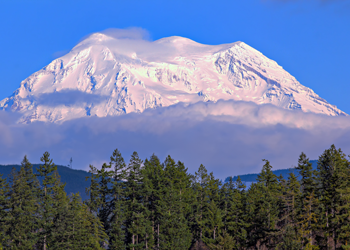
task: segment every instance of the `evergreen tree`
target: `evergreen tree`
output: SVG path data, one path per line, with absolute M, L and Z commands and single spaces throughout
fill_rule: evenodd
M 9 239 L 7 247 L 11 249 L 32 249 L 37 242 L 38 238 L 37 230 L 38 232 L 38 204 L 39 184 L 37 179 L 33 173 L 32 165 L 31 165 L 26 156 L 25 156 L 21 164 L 20 172 L 13 169 L 11 176 L 11 186 L 9 194 L 8 220 L 7 221 L 6 233 Z
M 220 233 L 222 225 L 222 212 L 220 209 L 220 189 L 222 185 L 221 181 L 220 180 L 215 178 L 213 173 L 212 171 L 209 175 L 209 179 L 207 187 L 209 197 L 209 201 L 207 213 L 207 221 L 205 233 L 206 238 L 204 240 L 207 245 L 211 242 L 215 242 L 216 240 L 216 236 Z
M 282 236 L 278 243 L 276 245 L 276 249 L 281 250 L 298 250 L 303 249 L 303 246 L 300 240 L 298 240 L 299 238 L 298 231 L 297 233 L 295 229 L 292 225 L 288 224 L 284 228 Z
M 145 211 L 146 209 L 145 204 L 142 203 L 141 186 L 142 180 L 141 170 L 142 160 L 140 160 L 138 155 L 135 151 L 131 157 L 128 167 L 126 175 L 126 221 L 127 239 L 128 247 L 133 250 L 138 249 L 142 249 L 145 244 L 144 239 L 146 235 L 146 220 Z
M 163 202 L 164 209 L 163 210 L 161 228 L 161 240 L 160 249 L 175 249 L 180 250 L 189 248 L 191 244 L 192 238 L 186 219 L 186 215 L 189 211 L 188 202 L 190 202 L 190 196 L 189 191 L 191 186 L 190 179 L 184 166 L 180 161 L 177 165 L 175 162 L 169 155 L 164 162 L 164 178 L 163 182 L 168 185 L 164 185 Z
M 319 194 L 320 198 L 321 211 L 320 216 L 320 229 L 324 232 L 322 241 L 324 248 L 326 246 L 331 249 L 335 249 L 339 242 L 340 237 L 339 234 L 341 227 L 340 221 L 342 216 L 336 212 L 340 211 L 338 207 L 342 204 L 342 195 L 340 191 L 346 187 L 347 179 L 342 179 L 347 176 L 343 174 L 349 169 L 349 162 L 346 158 L 345 154 L 340 149 L 336 149 L 333 144 L 329 149 L 325 150 L 323 154 L 319 157 L 318 164 L 318 177 L 317 179 L 320 190 Z
M 162 222 L 163 206 L 164 202 L 162 200 L 165 186 L 164 179 L 164 171 L 163 167 L 160 163 L 159 158 L 152 154 L 150 160 L 146 159 L 142 171 L 143 181 L 142 185 L 144 201 L 148 212 L 147 216 L 149 223 L 149 228 L 147 228 L 145 238 L 145 246 L 147 250 L 147 248 L 160 249 L 160 223 Z
M 309 160 L 303 152 L 299 157 L 297 169 L 301 178 L 300 180 L 301 192 L 299 196 L 299 201 L 300 205 L 297 211 L 298 215 L 299 231 L 301 234 L 305 246 L 310 249 L 314 248 L 314 241 L 316 228 L 317 218 L 316 210 L 318 209 L 317 190 L 316 182 L 315 177 L 315 171 L 313 171 L 312 166 Z
M 339 234 L 339 239 L 341 240 L 343 249 L 350 249 L 350 183 L 348 183 L 348 186 L 338 191 L 341 193 L 342 205 L 339 206 L 337 211 L 340 215 L 339 216 L 340 227 Z M 350 179 L 350 175 L 349 174 L 348 179 L 349 180 Z
M 110 164 L 114 169 L 112 175 L 113 180 L 112 185 L 113 185 L 112 189 L 112 193 L 113 199 L 111 204 L 113 211 L 111 219 L 110 245 L 110 248 L 118 250 L 125 249 L 125 232 L 124 228 L 125 214 L 125 185 L 124 181 L 125 177 L 125 171 L 126 165 L 124 160 L 119 150 L 115 149 L 110 159 Z
M 280 225 L 281 229 L 279 233 L 278 241 L 281 241 L 283 246 L 278 248 L 285 249 L 302 249 L 302 236 L 300 233 L 300 227 L 298 217 L 300 209 L 300 198 L 301 194 L 300 189 L 300 184 L 297 179 L 294 173 L 289 173 L 288 181 L 286 183 L 284 194 L 284 208 L 281 212 L 281 216 Z M 280 244 L 277 245 L 280 246 Z
M 79 194 L 73 194 L 70 199 L 63 193 L 58 193 L 59 199 L 62 203 L 56 210 L 57 211 L 52 234 L 50 238 L 49 247 L 51 249 L 77 249 L 75 250 L 84 249 L 89 249 L 93 250 L 98 249 L 105 249 L 101 247 L 108 237 L 104 232 L 102 224 L 97 217 L 91 214 L 86 206 L 82 202 Z
M 245 190 L 246 186 L 242 182 L 240 177 L 234 182 L 231 176 L 226 184 L 225 183 L 221 189 L 222 193 L 221 204 L 221 209 L 223 213 L 223 226 L 224 232 L 227 232 L 232 237 L 234 244 L 232 245 L 233 249 L 240 249 L 245 246 L 247 234 L 247 228 L 249 227 L 246 216 L 247 216 L 245 195 Z
M 91 196 L 87 204 L 90 209 L 100 220 L 103 226 L 105 231 L 109 237 L 112 237 L 113 226 L 111 221 L 113 217 L 114 208 L 113 201 L 113 171 L 110 171 L 111 165 L 104 163 L 103 164 L 100 170 L 91 165 L 89 172 L 91 176 L 87 178 L 91 181 L 90 187 L 87 189 L 87 193 Z M 109 245 L 109 242 L 105 244 Z
M 195 200 L 193 206 L 193 218 L 192 230 L 194 234 L 194 240 L 197 241 L 199 240 L 204 242 L 207 240 L 205 233 L 207 229 L 206 226 L 208 222 L 208 217 L 210 200 L 208 187 L 210 178 L 204 165 L 201 164 L 197 172 L 195 173 L 193 187 L 195 194 Z
M 113 198 L 112 189 L 112 178 L 113 172 L 107 169 L 111 168 L 111 165 L 104 163 L 101 168 L 100 170 L 97 170 L 97 174 L 99 178 L 99 189 L 100 207 L 98 212 L 98 216 L 104 226 L 105 231 L 109 236 L 110 234 L 111 226 L 111 222 L 110 222 L 112 215 L 114 209 L 113 208 L 112 202 Z
M 268 160 L 263 160 L 265 163 L 260 174 L 257 176 L 258 184 L 252 185 L 249 191 L 251 219 L 250 226 L 250 234 L 248 237 L 250 241 L 250 245 L 254 245 L 258 247 L 266 246 L 267 248 L 273 248 L 276 241 L 275 238 L 278 233 L 277 224 L 279 220 L 279 213 L 281 210 L 282 203 L 281 198 L 281 188 L 276 175 L 271 171 L 272 167 Z
M 207 228 L 208 234 L 208 238 L 210 237 L 211 239 L 207 241 L 207 245 L 208 243 L 209 242 L 216 242 L 217 235 L 218 235 L 221 230 L 219 229 L 221 229 L 223 225 L 222 220 L 223 215 L 222 212 L 213 200 L 211 200 L 208 209 L 208 222 L 206 226 Z
M 99 177 L 97 173 L 97 169 L 93 165 L 89 165 L 90 171 L 89 169 L 90 177 L 86 177 L 86 181 L 90 179 L 90 186 L 86 188 L 86 194 L 90 197 L 88 198 L 90 199 L 85 202 L 89 208 L 91 212 L 97 215 L 100 207 L 101 205 L 99 191 L 100 190 Z
M 84 243 L 83 247 L 76 249 L 89 249 L 94 250 L 105 249 L 106 244 L 108 243 L 107 241 L 108 237 L 104 230 L 104 228 L 101 222 L 98 217 L 95 216 L 85 204 L 81 204 L 81 208 L 82 216 L 79 223 L 78 221 L 76 225 L 80 224 L 82 229 L 86 230 L 82 230 L 81 237 L 80 235 L 81 242 L 85 242 Z
M 38 174 L 36 175 L 42 178 L 42 188 L 39 199 L 40 205 L 40 215 L 39 222 L 40 228 L 39 239 L 40 245 L 43 250 L 47 250 L 47 244 L 49 235 L 52 227 L 55 214 L 53 204 L 54 202 L 53 197 L 55 188 L 54 186 L 57 181 L 58 174 L 55 174 L 58 168 L 54 164 L 52 159 L 50 159 L 50 154 L 46 151 L 41 158 L 42 165 L 37 168 Z
M 217 250 L 233 250 L 235 245 L 233 237 L 226 232 L 224 231 L 223 233 L 218 235 L 217 242 L 218 243 L 213 243 L 209 244 L 210 249 Z
M 52 225 L 50 229 L 50 233 L 47 238 L 48 249 L 73 249 L 73 234 L 69 227 L 70 224 L 74 218 L 70 217 L 69 204 L 69 199 L 66 194 L 64 190 L 65 185 L 61 183 L 59 175 L 55 171 L 52 175 L 56 178 L 52 188 L 52 207 L 53 211 Z
M 2 178 L 2 174 L 0 174 L 0 249 L 3 249 L 4 244 L 6 240 L 6 230 L 8 223 L 8 210 L 9 206 L 8 201 L 8 194 L 9 190 L 8 183 L 6 179 Z

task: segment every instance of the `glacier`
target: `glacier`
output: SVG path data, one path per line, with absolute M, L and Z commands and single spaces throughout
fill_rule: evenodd
M 243 42 L 218 45 L 204 45 L 186 38 L 174 36 L 151 42 L 143 40 L 117 39 L 102 33 L 94 33 L 79 43 L 67 54 L 54 60 L 48 65 L 33 74 L 21 82 L 20 86 L 11 96 L 0 101 L 0 110 L 6 110 L 21 113 L 20 123 L 31 123 L 37 121 L 60 123 L 73 119 L 91 116 L 101 117 L 116 116 L 133 112 L 140 113 L 147 109 L 170 106 L 178 103 L 193 104 L 201 101 L 208 102 L 216 102 L 220 100 L 231 100 L 253 102 L 257 104 L 272 104 L 282 108 L 332 116 L 348 115 L 320 97 L 311 89 L 300 84 L 297 80 L 274 61 L 268 58 L 261 53 Z

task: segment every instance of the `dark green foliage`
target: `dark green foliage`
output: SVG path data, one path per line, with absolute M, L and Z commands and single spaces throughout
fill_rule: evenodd
M 35 245 L 38 239 L 38 234 L 35 230 L 39 222 L 37 214 L 39 207 L 39 182 L 33 173 L 32 166 L 29 162 L 26 156 L 25 156 L 22 162 L 22 166 L 19 172 L 13 170 L 11 175 L 10 190 L 8 202 L 8 217 L 6 223 L 7 224 L 6 231 L 9 241 L 5 244 L 7 248 L 16 249 L 30 249 Z
M 56 214 L 50 236 L 48 240 L 49 249 L 89 249 L 93 250 L 98 249 L 102 249 L 101 244 L 107 237 L 103 229 L 102 223 L 88 210 L 87 206 L 82 203 L 79 194 L 75 194 L 70 197 L 65 196 L 65 193 L 59 193 L 57 199 L 61 203 L 56 206 Z
M 38 176 L 43 178 L 42 183 L 42 188 L 39 194 L 39 199 L 40 207 L 38 212 L 39 214 L 39 226 L 40 230 L 39 235 L 39 243 L 42 247 L 45 250 L 47 249 L 48 238 L 50 237 L 51 229 L 53 227 L 53 223 L 55 215 L 54 202 L 58 191 L 65 187 L 60 183 L 59 176 L 57 172 L 57 168 L 54 164 L 52 159 L 50 159 L 50 154 L 46 151 L 41 158 L 42 163 L 37 170 L 38 172 Z
M 320 203 L 319 205 L 320 217 L 318 224 L 318 228 L 323 232 L 320 236 L 320 240 L 319 241 L 322 246 L 335 249 L 338 244 L 340 243 L 343 224 L 341 222 L 344 214 L 348 214 L 347 208 L 341 209 L 340 208 L 344 203 L 343 193 L 347 189 L 349 182 L 349 166 L 350 164 L 345 155 L 340 149 L 336 149 L 333 144 L 329 149 L 325 150 L 323 154 L 319 157 L 317 182 L 319 190 L 318 194 Z
M 231 178 L 234 180 L 232 181 L 236 181 L 238 177 L 244 182 L 256 182 L 258 177 L 259 173 L 256 173 L 252 174 L 245 174 L 231 177 L 231 176 L 226 178 L 225 181 L 226 183 Z M 273 173 L 277 176 L 281 176 L 285 179 L 288 179 L 290 173 L 292 173 L 296 175 L 297 171 L 296 172 L 295 168 L 290 168 L 286 169 L 281 169 L 273 170 Z M 309 162 L 311 163 L 313 171 L 317 169 L 317 160 L 310 160 Z M 299 181 L 299 178 L 298 179 Z
M 2 249 L 4 244 L 3 244 L 7 238 L 6 229 L 7 224 L 8 226 L 8 212 L 7 212 L 9 207 L 8 200 L 8 195 L 9 189 L 8 184 L 6 180 L 2 178 L 2 175 L 0 175 L 0 249 Z
M 247 237 L 247 229 L 249 225 L 247 221 L 247 210 L 245 186 L 241 181 L 240 177 L 234 182 L 231 177 L 228 182 L 225 183 L 221 189 L 221 198 L 220 207 L 222 212 L 222 216 L 223 238 L 227 235 L 231 235 L 233 243 L 232 244 L 232 249 L 240 249 L 246 245 Z
M 58 173 L 61 177 L 61 182 L 66 183 L 65 190 L 67 195 L 74 194 L 79 192 L 83 201 L 89 198 L 85 192 L 86 188 L 90 186 L 90 182 L 86 181 L 86 177 L 90 176 L 89 172 L 82 170 L 72 169 L 66 166 L 56 165 Z M 18 172 L 22 165 L 0 165 L 0 174 L 3 174 L 3 178 L 7 178 L 10 174 L 14 167 Z M 33 164 L 33 170 L 34 174 L 38 174 L 37 169 L 41 164 Z M 41 183 L 42 178 L 38 177 L 38 179 Z
M 278 224 L 281 208 L 283 203 L 282 201 L 281 186 L 275 174 L 271 171 L 272 167 L 267 159 L 265 162 L 261 172 L 258 176 L 258 183 L 252 185 L 248 192 L 249 218 L 249 229 L 248 238 L 249 246 L 254 246 L 259 247 L 264 246 L 268 248 L 274 248 L 276 243 L 276 237 L 278 234 Z
M 66 194 L 65 187 L 49 154 L 46 151 L 41 159 L 42 163 L 35 173 L 26 156 L 23 160 L 21 167 L 13 170 L 8 180 L 0 178 L 0 249 L 110 249 L 125 250 L 150 249 L 154 250 L 211 249 L 289 249 L 350 249 L 350 163 L 343 152 L 332 145 L 319 157 L 317 171 L 313 167 L 304 153 L 300 155 L 297 167 L 290 171 L 286 180 L 284 175 L 276 176 L 269 161 L 265 160 L 260 174 L 256 176 L 257 181 L 247 189 L 239 177 L 229 179 L 223 184 L 201 164 L 195 175 L 190 175 L 182 162 L 177 162 L 169 156 L 161 163 L 157 156 L 153 155 L 143 162 L 135 151 L 132 156 L 127 166 L 119 150 L 114 150 L 109 163 L 105 163 L 99 168 L 90 165 L 90 185 L 87 189 L 88 199 L 83 203 L 79 194 Z
M 112 188 L 113 198 L 112 196 L 111 210 L 113 210 L 110 221 L 111 225 L 110 234 L 110 248 L 120 250 L 125 248 L 124 241 L 125 243 L 125 236 L 126 232 L 123 228 L 123 223 L 125 220 L 125 199 L 124 195 L 125 185 L 124 181 L 126 174 L 126 165 L 124 160 L 121 154 L 118 149 L 116 149 L 110 159 L 110 164 L 114 169 L 112 175 L 112 181 L 113 185 Z
M 174 249 L 178 250 L 183 249 L 188 249 L 191 244 L 192 236 L 185 216 L 191 211 L 188 205 L 191 201 L 191 186 L 190 179 L 184 166 L 181 162 L 176 163 L 169 155 L 164 162 L 164 173 L 165 187 L 163 195 L 163 211 L 161 223 L 161 228 L 163 229 L 161 232 L 161 242 L 160 249 Z

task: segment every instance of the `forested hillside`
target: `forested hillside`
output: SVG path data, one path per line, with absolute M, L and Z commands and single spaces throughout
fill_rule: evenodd
M 304 153 L 300 155 L 297 166 L 286 179 L 273 173 L 269 160 L 263 160 L 262 169 L 255 182 L 247 189 L 240 178 L 229 178 L 228 182 L 223 183 L 219 180 L 202 165 L 194 175 L 188 173 L 186 168 L 182 162 L 177 162 L 169 156 L 161 163 L 155 154 L 142 162 L 135 151 L 127 165 L 117 148 L 113 153 L 109 163 L 104 163 L 100 169 L 90 165 L 88 199 L 82 203 L 79 194 L 66 194 L 55 165 L 46 151 L 41 159 L 42 163 L 34 175 L 33 168 L 26 157 L 22 160 L 21 168 L 11 173 L 9 181 L 0 177 L 0 241 L 3 249 L 167 249 L 197 249 L 198 244 L 210 249 L 350 249 L 350 162 L 344 153 L 333 145 L 329 149 L 325 150 L 318 159 L 316 171 L 312 168 L 312 164 Z
M 75 193 L 79 193 L 82 199 L 82 200 L 86 200 L 88 197 L 85 192 L 86 188 L 90 185 L 90 181 L 85 179 L 90 175 L 87 171 L 81 170 L 72 169 L 66 166 L 57 165 L 57 170 L 61 178 L 61 182 L 66 184 L 64 189 L 68 195 Z M 22 165 L 0 165 L 0 174 L 2 174 L 4 178 L 8 177 L 11 173 L 12 169 L 15 168 L 18 172 Z M 40 164 L 33 164 L 33 170 L 34 174 L 38 174 L 37 170 Z M 38 179 L 41 180 L 40 176 Z
M 249 174 L 246 174 L 237 176 L 229 177 L 226 178 L 225 181 L 226 182 L 230 180 L 230 178 L 232 178 L 234 182 L 235 181 L 240 177 L 241 181 L 244 182 L 257 182 L 259 173 L 253 173 Z M 287 169 L 283 169 L 273 170 L 272 172 L 277 176 L 281 176 L 281 174 L 284 179 L 288 179 L 290 173 L 297 175 L 297 170 L 294 168 L 291 168 Z M 317 168 L 317 160 L 310 160 L 310 162 L 312 165 L 313 170 L 316 170 Z M 300 179 L 301 176 L 297 177 Z
M 60 176 L 62 183 L 66 183 L 64 189 L 68 195 L 71 194 L 79 193 L 83 201 L 84 201 L 90 197 L 86 194 L 86 190 L 90 185 L 90 180 L 85 178 L 91 175 L 87 171 L 74 169 L 65 166 L 59 165 L 55 165 L 57 166 L 57 170 Z M 15 168 L 18 172 L 22 165 L 11 164 L 13 165 L 0 165 L 0 172 L 3 176 L 3 178 L 7 178 L 11 173 L 12 169 Z M 255 174 L 246 174 L 238 176 L 233 176 L 233 181 L 236 181 L 239 176 L 242 182 L 257 182 L 258 173 Z M 273 173 L 278 176 L 281 175 L 287 179 L 290 172 L 296 173 L 295 169 L 291 168 L 287 169 L 274 170 Z M 37 169 L 41 164 L 33 164 L 33 170 L 34 174 L 37 174 Z M 316 170 L 317 165 L 317 161 L 311 161 L 312 165 Z M 225 182 L 229 181 L 231 177 L 226 177 Z M 42 178 L 38 177 L 40 182 Z

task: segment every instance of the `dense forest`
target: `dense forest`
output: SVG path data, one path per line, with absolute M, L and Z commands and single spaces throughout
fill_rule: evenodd
M 168 156 L 163 163 L 154 154 L 143 162 L 135 151 L 127 165 L 117 148 L 113 153 L 109 163 L 104 163 L 100 169 L 90 165 L 89 178 L 91 184 L 86 191 L 89 198 L 83 202 L 78 194 L 67 195 L 49 152 L 44 153 L 41 159 L 42 163 L 35 172 L 31 163 L 24 157 L 19 171 L 14 169 L 7 180 L 0 176 L 0 249 L 114 249 L 118 250 L 131 249 L 177 250 L 198 249 L 221 249 L 225 250 L 238 249 L 350 249 L 350 161 L 341 150 L 333 145 L 319 156 L 316 171 L 305 154 L 301 153 L 294 173 L 290 173 L 287 179 L 274 175 L 269 160 L 263 160 L 262 169 L 255 182 L 247 189 L 240 179 L 230 178 L 223 183 L 219 180 L 202 165 L 192 176 L 183 163 Z

